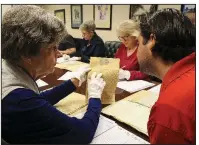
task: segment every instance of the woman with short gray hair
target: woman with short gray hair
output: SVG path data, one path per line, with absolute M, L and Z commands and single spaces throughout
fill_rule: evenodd
M 122 43 L 118 49 L 115 55 L 115 58 L 119 58 L 120 60 L 120 64 L 119 79 L 122 80 L 129 80 L 146 79 L 147 77 L 148 76 L 144 74 L 139 71 L 139 66 L 136 54 L 137 54 L 138 42 L 138 40 L 137 39 L 140 33 L 139 23 L 137 21 L 133 20 L 126 20 L 122 22 L 119 25 L 116 30 L 119 39 Z
M 104 43 L 102 39 L 97 35 L 95 31 L 96 27 L 94 21 L 90 20 L 88 21 L 86 21 L 80 25 L 80 28 L 83 38 L 85 41 L 84 47 L 82 48 L 81 49 L 80 57 L 74 57 L 70 59 L 73 60 L 80 60 L 84 62 L 89 63 L 90 61 L 90 57 L 105 57 L 106 49 L 104 45 Z
M 53 72 L 58 53 L 57 46 L 62 38 L 67 34 L 64 23 L 52 14 L 37 6 L 25 5 L 20 5 L 11 8 L 4 14 L 2 24 L 2 107 L 2 137 L 6 142 L 15 144 L 50 143 L 54 144 L 67 143 L 91 143 L 99 121 L 99 117 L 101 109 L 101 96 L 105 83 L 99 74 L 94 73 L 88 84 L 88 88 L 89 102 L 87 111 L 82 119 L 72 118 L 57 110 L 53 105 L 74 91 L 85 80 L 85 74 L 91 69 L 87 67 L 81 67 L 78 71 L 73 73 L 73 78 L 50 90 L 40 93 L 35 82 L 38 79 Z

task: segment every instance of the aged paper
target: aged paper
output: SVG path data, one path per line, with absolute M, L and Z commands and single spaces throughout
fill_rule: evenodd
M 55 67 L 62 69 L 65 69 L 73 72 L 74 71 L 78 70 L 80 67 L 85 66 L 89 66 L 89 64 L 83 62 L 77 61 L 66 61 L 68 62 L 61 63 L 57 63 Z
M 68 115 L 69 115 L 81 109 L 81 108 L 85 108 L 83 107 L 87 106 L 87 104 L 86 97 L 83 95 L 73 92 L 74 93 L 72 93 L 64 98 L 65 99 L 60 100 L 57 104 L 54 105 L 57 109 L 63 113 L 67 114 Z
M 102 104 L 110 104 L 114 102 L 115 102 L 115 91 L 117 86 L 119 71 L 119 59 L 109 58 L 91 57 L 90 64 L 91 70 L 88 74 L 88 78 L 89 80 L 93 72 L 100 73 L 102 73 L 102 77 L 106 83 L 105 87 L 102 94 L 102 99 L 101 97 Z M 88 94 L 86 92 L 86 94 L 88 98 Z
M 118 101 L 118 102 L 107 107 L 102 110 L 102 114 L 103 113 L 107 115 L 112 116 L 118 120 L 125 123 L 130 126 L 143 133 L 147 135 L 148 135 L 147 130 L 147 124 L 150 112 L 150 108 L 146 107 L 136 103 L 131 102 L 127 100 L 121 100 L 123 101 Z
M 141 91 L 140 91 L 125 98 L 125 99 L 135 103 L 137 103 L 150 108 L 153 106 L 158 99 L 159 96 L 156 94 L 152 92 L 144 90 L 143 90 Z
M 138 92 L 127 97 L 113 104 L 108 106 L 102 110 L 102 113 L 112 116 L 118 120 L 127 124 L 141 132 L 147 135 L 147 124 L 150 113 L 151 108 L 157 100 L 159 96 L 154 93 L 145 90 L 141 90 L 143 91 Z
M 148 90 L 149 91 L 154 93 L 159 96 L 160 90 L 161 88 L 161 84 L 158 85 Z

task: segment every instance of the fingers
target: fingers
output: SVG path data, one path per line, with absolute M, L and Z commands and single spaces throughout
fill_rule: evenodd
M 100 73 L 96 75 L 96 79 L 100 79 L 102 75 L 102 73 Z
M 96 72 L 95 72 L 91 75 L 91 79 L 95 79 L 96 77 Z

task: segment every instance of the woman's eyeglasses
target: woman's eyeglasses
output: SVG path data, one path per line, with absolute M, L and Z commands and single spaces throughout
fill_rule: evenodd
M 122 37 L 120 36 L 117 38 L 121 41 L 127 41 L 129 36 L 130 35 L 127 35 Z

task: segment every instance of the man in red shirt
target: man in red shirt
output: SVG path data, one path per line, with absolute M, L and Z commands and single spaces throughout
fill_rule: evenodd
M 148 18 L 146 22 L 141 22 L 140 25 L 141 34 L 138 38 L 139 44 L 137 55 L 140 68 L 141 71 L 150 75 L 156 76 L 162 80 L 162 84 L 159 97 L 157 101 L 152 108 L 149 118 L 148 125 L 148 132 L 151 144 L 194 144 L 196 136 L 195 131 L 196 126 L 195 103 L 196 90 L 195 85 L 195 28 L 191 21 L 179 11 L 174 9 L 164 9 L 158 11 Z

